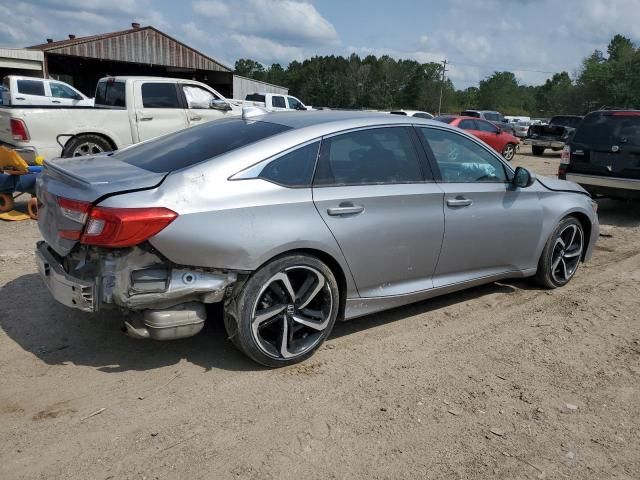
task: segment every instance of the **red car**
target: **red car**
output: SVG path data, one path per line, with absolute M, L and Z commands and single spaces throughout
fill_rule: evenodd
M 502 130 L 490 122 L 485 120 L 471 117 L 459 116 L 439 116 L 434 119 L 468 131 L 470 133 L 485 142 L 504 157 L 507 161 L 511 161 L 515 155 L 517 146 L 520 142 L 518 138 Z

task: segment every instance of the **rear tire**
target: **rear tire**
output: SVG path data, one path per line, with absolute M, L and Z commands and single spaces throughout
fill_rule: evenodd
M 8 212 L 12 210 L 13 210 L 15 203 L 12 195 L 7 193 L 0 193 L 0 211 L 1 213 Z
M 550 289 L 554 289 L 566 285 L 575 274 L 581 261 L 585 246 L 584 231 L 580 222 L 575 217 L 567 217 L 559 223 L 550 236 L 546 243 L 538 263 L 538 268 L 535 279 L 540 285 Z
M 236 347 L 257 363 L 269 367 L 280 367 L 300 362 L 310 357 L 330 334 L 338 315 L 340 300 L 338 284 L 331 270 L 316 257 L 302 254 L 292 254 L 275 259 L 256 271 L 225 306 L 225 327 L 230 338 Z
M 535 156 L 542 156 L 544 153 L 545 149 L 544 147 L 536 146 L 532 146 L 532 154 Z
M 114 149 L 109 142 L 103 136 L 92 134 L 83 134 L 69 140 L 65 145 L 62 156 L 66 158 L 99 154 L 102 153 L 111 151 Z

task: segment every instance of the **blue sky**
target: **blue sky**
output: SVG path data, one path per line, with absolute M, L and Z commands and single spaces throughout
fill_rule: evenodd
M 318 54 L 348 55 L 352 52 L 414 59 L 423 62 L 447 59 L 451 62 L 449 75 L 459 89 L 471 86 L 496 70 L 511 69 L 523 84 L 540 84 L 555 71 L 576 72 L 582 58 L 597 48 L 604 49 L 614 33 L 623 33 L 636 41 L 640 40 L 640 1 L 636 0 L 374 0 L 193 0 L 52 0 L 24 1 L 0 0 L 0 13 L 4 26 L 0 31 L 0 45 L 21 47 L 44 42 L 45 38 L 64 39 L 69 34 L 88 35 L 124 29 L 133 21 L 154 26 L 230 66 L 239 58 L 249 57 L 268 65 L 275 62 L 283 64 Z

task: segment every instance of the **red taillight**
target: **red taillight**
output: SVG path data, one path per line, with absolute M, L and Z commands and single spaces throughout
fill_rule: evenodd
M 56 198 L 62 215 L 78 223 L 84 224 L 88 213 L 91 207 L 91 203 L 60 197 Z
M 565 145 L 562 151 L 561 156 L 561 162 L 566 164 L 570 163 L 570 157 L 571 151 L 570 146 L 566 145 Z
M 640 111 L 615 111 L 610 114 L 613 116 L 640 116 Z
M 14 140 L 24 141 L 28 141 L 29 137 L 27 129 L 24 121 L 20 119 L 12 118 L 10 121 L 10 125 L 12 136 Z
M 94 207 L 89 212 L 89 217 L 80 240 L 84 244 L 112 247 L 130 247 L 141 243 L 158 233 L 170 224 L 178 215 L 173 211 L 162 207 L 140 208 L 118 208 Z
M 559 167 L 558 172 L 558 176 L 559 178 L 563 178 L 566 175 L 567 171 L 567 165 L 563 164 L 560 164 Z

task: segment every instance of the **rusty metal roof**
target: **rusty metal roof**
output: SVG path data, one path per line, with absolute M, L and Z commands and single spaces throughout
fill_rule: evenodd
M 126 62 L 148 64 L 213 71 L 232 72 L 230 68 L 175 39 L 151 26 L 147 26 L 91 36 L 81 37 L 36 45 L 26 48 L 57 54 Z

